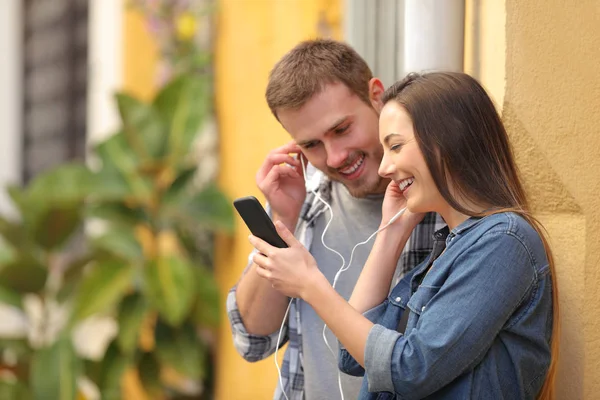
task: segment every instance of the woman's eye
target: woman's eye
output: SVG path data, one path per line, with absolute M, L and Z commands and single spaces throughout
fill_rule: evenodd
M 400 144 L 395 144 L 391 146 L 390 145 L 390 150 L 393 151 L 397 151 L 401 149 L 402 145 Z

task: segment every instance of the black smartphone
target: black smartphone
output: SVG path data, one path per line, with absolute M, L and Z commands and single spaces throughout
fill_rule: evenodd
M 254 196 L 247 196 L 234 200 L 233 204 L 236 209 L 253 235 L 260 238 L 273 246 L 280 248 L 284 248 L 288 247 L 284 240 L 279 236 L 273 223 L 261 204 Z

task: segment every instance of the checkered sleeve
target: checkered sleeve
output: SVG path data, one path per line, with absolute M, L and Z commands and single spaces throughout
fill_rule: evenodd
M 227 312 L 233 336 L 234 346 L 239 354 L 246 360 L 250 362 L 256 362 L 268 357 L 275 352 L 279 333 L 279 329 L 270 335 L 257 335 L 248 333 L 245 327 L 238 307 L 236 295 L 237 285 L 229 291 L 226 304 Z M 287 324 L 284 324 L 280 347 L 288 341 L 288 329 Z M 242 276 L 248 271 L 252 264 L 252 257 L 256 251 L 253 251 L 248 258 L 248 264 Z
M 446 225 L 438 214 L 432 212 L 426 214 L 423 220 L 416 226 L 411 235 L 400 258 L 400 263 L 403 274 L 409 271 L 426 259 L 433 249 L 433 234 Z

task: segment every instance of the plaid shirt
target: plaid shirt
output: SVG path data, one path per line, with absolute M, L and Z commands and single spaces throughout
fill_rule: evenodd
M 304 400 L 304 384 L 302 338 L 300 315 L 297 299 L 293 299 L 290 307 L 287 324 L 284 324 L 280 347 L 289 341 L 281 368 L 282 381 L 285 392 L 289 400 Z M 254 335 L 247 332 L 244 326 L 239 310 L 236 298 L 236 285 L 229 291 L 227 299 L 227 310 L 233 334 L 234 346 L 243 358 L 251 362 L 262 360 L 274 353 L 276 349 L 279 330 L 269 335 Z M 325 205 L 309 190 L 314 189 L 328 204 L 331 199 L 331 182 L 319 170 L 313 169 L 307 173 L 307 184 L 308 194 L 300 214 L 300 218 L 296 228 L 295 235 L 302 244 L 310 250 L 316 218 L 326 209 Z M 420 263 L 431 252 L 433 245 L 433 233 L 446 225 L 442 219 L 434 213 L 429 213 L 419 225 L 415 228 L 400 257 L 401 274 L 396 274 L 396 281 L 405 273 Z M 273 400 L 286 400 L 278 383 Z M 249 256 L 244 275 L 252 264 L 252 260 L 255 250 Z M 267 203 L 267 212 L 271 215 L 270 207 Z

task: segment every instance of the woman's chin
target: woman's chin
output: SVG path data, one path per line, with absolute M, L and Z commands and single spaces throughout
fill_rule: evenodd
M 422 213 L 426 213 L 431 211 L 429 208 L 425 207 L 422 203 L 417 201 L 414 199 L 407 199 L 407 202 L 406 207 L 408 211 L 415 214 Z

